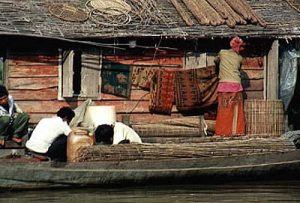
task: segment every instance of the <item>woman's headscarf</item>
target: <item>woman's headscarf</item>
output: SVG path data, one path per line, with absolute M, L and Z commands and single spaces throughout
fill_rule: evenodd
M 230 42 L 230 45 L 233 50 L 238 53 L 240 53 L 240 51 L 244 49 L 244 46 L 245 44 L 243 40 L 237 36 L 233 38 L 232 38 Z

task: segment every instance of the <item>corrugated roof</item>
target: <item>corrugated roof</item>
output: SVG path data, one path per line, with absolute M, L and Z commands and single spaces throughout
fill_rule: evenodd
M 62 38 L 75 39 L 98 38 L 158 36 L 190 38 L 223 37 L 237 35 L 255 37 L 285 37 L 287 36 L 298 37 L 300 33 L 300 14 L 293 8 L 288 0 L 177 0 L 111 0 L 106 2 L 123 2 L 122 6 L 115 7 L 114 11 L 105 11 L 109 4 L 97 4 L 96 0 L 0 0 L 0 34 L 14 35 L 25 35 L 46 37 L 53 38 Z M 119 15 L 110 12 L 119 12 Z

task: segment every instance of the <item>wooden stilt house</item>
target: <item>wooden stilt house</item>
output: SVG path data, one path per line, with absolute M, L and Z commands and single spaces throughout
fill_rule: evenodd
M 53 1 L 47 0 L 0 0 L 1 74 L 0 78 L 22 109 L 30 114 L 32 124 L 37 123 L 41 118 L 55 114 L 59 107 L 66 106 L 77 107 L 87 99 L 91 99 L 98 105 L 115 105 L 119 121 L 130 116 L 130 124 L 145 123 L 157 123 L 172 118 L 181 118 L 189 116 L 180 112 L 174 104 L 168 115 L 149 112 L 149 86 L 138 85 L 133 77 L 133 69 L 145 70 L 146 78 L 151 78 L 146 71 L 154 68 L 181 69 L 200 68 L 213 65 L 213 59 L 221 48 L 228 48 L 230 38 L 237 35 L 245 39 L 248 44 L 248 50 L 243 63 L 243 81 L 246 99 L 279 99 L 279 47 L 294 43 L 299 39 L 300 29 L 300 17 L 297 1 L 281 0 L 200 0 L 120 0 L 108 1 L 88 0 L 84 1 L 74 0 Z M 201 113 L 213 119 L 214 105 L 201 109 Z M 116 84 L 116 78 L 120 84 Z

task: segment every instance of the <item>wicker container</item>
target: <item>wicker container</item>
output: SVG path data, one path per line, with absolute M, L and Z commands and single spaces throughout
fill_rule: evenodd
M 283 104 L 281 100 L 245 100 L 245 105 L 246 129 L 246 134 L 250 136 L 279 136 L 284 133 L 284 113 Z

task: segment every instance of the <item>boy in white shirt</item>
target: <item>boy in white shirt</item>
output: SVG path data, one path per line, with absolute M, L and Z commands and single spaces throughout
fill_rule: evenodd
M 60 161 L 66 161 L 67 136 L 71 133 L 72 130 L 69 126 L 70 121 L 72 120 L 75 115 L 74 111 L 68 107 L 63 107 L 57 112 L 57 116 L 49 118 L 43 118 L 37 125 L 32 133 L 31 137 L 26 143 L 26 148 L 33 152 L 49 157 L 53 160 Z
M 128 126 L 120 122 L 116 122 L 112 125 L 104 124 L 97 127 L 94 134 L 95 134 L 95 138 L 97 143 L 108 144 L 112 144 L 131 143 L 142 143 L 142 141 L 138 134 L 131 128 Z

